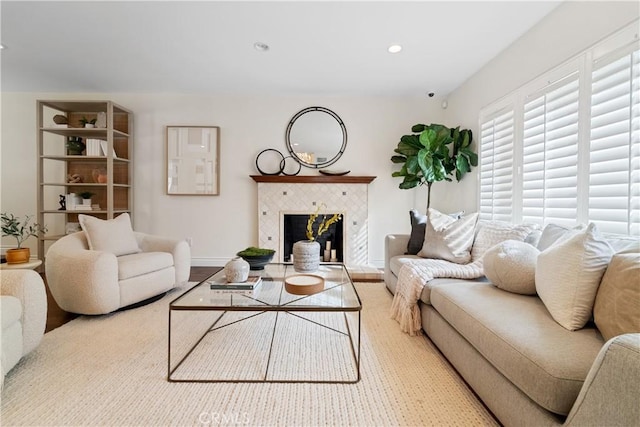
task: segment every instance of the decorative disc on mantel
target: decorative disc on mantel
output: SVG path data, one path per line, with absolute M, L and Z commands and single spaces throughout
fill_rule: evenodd
M 350 171 L 341 171 L 329 169 L 320 169 L 319 172 L 324 175 L 331 176 L 342 176 L 346 175 L 350 173 Z

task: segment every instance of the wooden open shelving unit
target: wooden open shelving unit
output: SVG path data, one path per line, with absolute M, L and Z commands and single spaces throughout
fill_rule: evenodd
M 88 214 L 104 219 L 111 219 L 122 213 L 132 213 L 133 189 L 133 115 L 131 111 L 110 101 L 37 100 L 37 150 L 38 160 L 37 221 L 49 228 L 48 234 L 38 238 L 38 257 L 44 260 L 45 250 L 45 243 L 54 241 L 65 235 L 68 222 L 78 222 L 78 214 Z M 69 155 L 66 146 L 68 137 L 80 137 L 86 143 L 86 139 L 98 139 L 106 142 L 107 154 L 97 156 L 77 155 Z M 92 203 L 100 205 L 100 210 L 83 211 L 59 210 L 59 194 L 80 193 L 86 191 L 93 192 Z M 106 127 L 96 128 L 84 128 L 79 120 L 85 117 L 90 120 L 98 117 L 98 113 L 106 113 Z M 53 115 L 65 115 L 68 120 L 68 127 L 58 127 L 53 120 Z M 93 170 L 106 170 L 106 182 L 102 183 L 95 182 Z M 79 174 L 82 178 L 82 183 L 67 183 L 68 174 Z

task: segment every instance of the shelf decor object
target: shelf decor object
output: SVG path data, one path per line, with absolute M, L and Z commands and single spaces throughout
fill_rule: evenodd
M 216 126 L 166 126 L 167 170 L 166 192 L 170 195 L 199 195 L 214 196 L 219 194 L 220 134 L 220 128 Z
M 37 154 L 38 158 L 37 199 L 37 223 L 47 223 L 49 232 L 38 237 L 38 258 L 43 259 L 47 249 L 46 245 L 62 237 L 77 223 L 79 213 L 89 214 L 102 219 L 112 219 L 124 212 L 132 215 L 133 185 L 133 112 L 111 101 L 105 100 L 89 101 L 59 100 L 37 100 Z M 93 193 L 92 202 L 85 210 L 73 210 L 63 203 L 64 195 L 86 193 Z M 90 124 L 100 118 L 105 127 L 84 127 L 85 123 Z M 100 171 L 99 175 L 94 175 L 93 171 Z
M 259 173 L 264 176 L 278 176 L 283 172 L 286 161 L 284 156 L 279 150 L 271 148 L 262 150 L 256 157 L 255 164 Z
M 305 240 L 301 240 L 294 243 L 292 248 L 293 256 L 293 265 L 296 272 L 308 273 L 309 272 L 314 272 L 318 270 L 320 263 L 320 245 L 317 241 Z
M 291 294 L 296 295 L 312 295 L 322 291 L 324 288 L 325 282 L 323 277 L 317 275 L 307 274 L 297 274 L 285 278 L 284 282 L 286 291 Z

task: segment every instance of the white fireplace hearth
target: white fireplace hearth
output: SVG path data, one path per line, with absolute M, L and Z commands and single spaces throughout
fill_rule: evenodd
M 284 262 L 283 256 L 284 214 L 313 214 L 321 204 L 325 205 L 320 213 L 343 213 L 343 244 L 344 262 L 346 266 L 368 266 L 368 184 L 376 177 L 336 176 L 251 176 L 258 184 L 258 234 L 259 246 L 276 250 L 276 257 L 273 261 Z

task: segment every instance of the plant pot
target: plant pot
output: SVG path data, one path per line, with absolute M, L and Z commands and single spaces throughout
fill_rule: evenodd
M 85 205 L 89 205 L 90 207 L 91 203 L 91 199 L 90 198 L 88 199 L 82 199 L 82 204 Z
M 84 125 L 84 128 L 95 128 L 95 124 L 88 123 Z
M 6 253 L 6 260 L 8 264 L 16 264 L 25 263 L 29 261 L 30 257 L 30 248 L 20 248 L 8 249 Z
M 303 240 L 294 243 L 293 248 L 293 257 L 294 255 L 293 265 L 296 272 L 308 273 L 317 271 L 320 264 L 320 244 L 316 241 Z
M 261 255 L 255 255 L 251 256 L 243 255 L 240 257 L 245 260 L 249 265 L 251 270 L 263 270 L 266 265 L 272 261 L 274 255 L 272 252 L 271 254 Z

